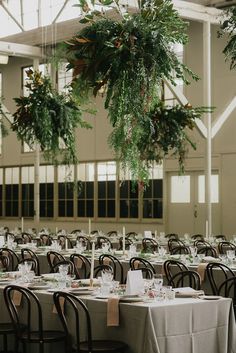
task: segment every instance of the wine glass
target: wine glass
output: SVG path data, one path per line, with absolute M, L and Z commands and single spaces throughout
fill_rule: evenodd
M 154 275 L 153 281 L 154 287 L 156 290 L 160 290 L 163 285 L 163 275 L 161 274 L 154 274 Z

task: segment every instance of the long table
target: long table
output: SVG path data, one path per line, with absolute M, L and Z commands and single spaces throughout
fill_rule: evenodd
M 88 307 L 92 321 L 93 338 L 100 339 L 112 339 L 121 340 L 127 343 L 129 347 L 128 353 L 236 353 L 236 328 L 231 299 L 224 298 L 212 301 L 193 298 L 177 298 L 171 301 L 140 303 L 120 303 L 119 307 L 120 311 L 120 325 L 117 327 L 107 327 L 107 300 L 97 299 L 91 296 L 80 296 Z M 52 294 L 41 290 L 35 292 L 39 298 L 44 314 L 44 325 L 45 329 L 61 328 L 58 315 L 52 312 L 53 308 Z M 1 321 L 9 320 L 3 301 L 2 286 L 0 289 Z M 62 353 L 63 350 L 59 344 L 54 344 L 49 348 L 50 353 Z M 70 323 L 73 337 L 74 320 L 71 319 Z M 22 303 L 20 309 L 24 314 L 24 303 Z M 71 316 L 70 311 L 66 311 L 66 315 Z M 36 352 L 34 347 L 30 352 Z

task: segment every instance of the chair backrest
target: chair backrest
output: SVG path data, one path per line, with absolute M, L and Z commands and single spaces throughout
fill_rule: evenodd
M 22 235 L 23 242 L 24 244 L 29 243 L 31 243 L 33 238 L 32 235 L 26 232 L 23 232 Z
M 67 243 L 67 247 L 69 248 L 73 248 L 71 241 L 66 235 L 58 235 L 58 240 L 59 244 L 63 250 L 64 249 L 66 248 L 66 241 Z
M 108 232 L 107 233 L 107 237 L 116 236 L 118 235 L 118 232 L 116 231 L 110 231 Z
M 126 233 L 126 238 L 133 239 L 131 240 L 136 240 L 136 239 L 138 235 L 136 232 L 133 231 L 131 232 Z
M 170 253 L 171 253 L 173 248 L 175 248 L 179 246 L 185 246 L 185 245 L 181 240 L 173 238 L 172 238 L 168 240 L 168 248 Z
M 156 272 L 154 266 L 147 260 L 140 257 L 132 257 L 129 262 L 129 263 L 131 270 L 134 270 L 139 268 L 140 267 L 145 267 L 149 268 L 153 271 L 154 275 Z
M 97 239 L 96 247 L 97 249 L 102 247 L 102 243 L 105 243 L 109 244 L 110 249 L 114 248 L 113 247 L 113 246 L 111 242 L 107 237 L 103 236 L 98 236 Z
M 142 241 L 142 246 L 144 251 L 149 251 L 153 253 L 153 252 L 158 251 L 158 244 L 156 240 L 151 238 L 144 238 Z
M 78 235 L 76 239 L 76 241 L 77 241 L 81 242 L 83 246 L 86 246 L 86 249 L 89 250 L 91 249 L 91 243 L 89 239 L 85 236 L 81 235 Z
M 46 234 L 40 234 L 40 245 L 43 246 L 50 246 L 52 243 L 52 237 L 50 235 Z
M 101 254 L 99 258 L 99 264 L 101 265 L 103 264 L 110 265 L 113 269 L 114 280 L 119 281 L 122 285 L 124 282 L 124 272 L 123 267 L 120 261 L 115 256 L 108 254 Z
M 0 255 L 3 255 L 8 256 L 10 264 L 9 265 L 10 271 L 14 271 L 16 267 L 19 262 L 19 258 L 17 254 L 12 250 L 7 248 L 0 248 Z
M 81 230 L 80 229 L 77 229 L 73 230 L 69 233 L 72 234 L 76 234 L 79 233 L 77 234 L 81 233 Z
M 198 247 L 196 248 L 207 247 L 205 246 L 211 247 L 211 244 L 203 239 L 198 239 L 194 241 L 194 246 Z
M 21 251 L 21 255 L 22 259 L 27 259 L 32 258 L 36 260 L 37 264 L 37 271 L 35 272 L 38 277 L 40 274 L 40 267 L 39 260 L 37 255 L 33 250 L 26 248 L 22 248 Z
M 232 243 L 228 241 L 222 241 L 220 242 L 219 242 L 218 246 L 218 250 L 220 254 L 226 254 L 228 250 L 234 250 L 235 252 L 236 248 L 235 244 Z
M 125 237 L 125 248 L 127 251 L 132 243 L 133 245 L 133 240 L 129 238 Z M 120 237 L 119 240 L 119 250 L 123 250 L 123 237 Z
M 163 269 L 165 274 L 168 285 L 174 286 L 172 279 L 175 274 L 184 271 L 188 271 L 188 267 L 186 265 L 179 261 L 170 259 L 171 260 L 166 260 L 163 265 Z
M 110 265 L 102 264 L 103 265 L 99 265 L 95 267 L 94 268 L 94 277 L 96 278 L 102 275 L 102 271 L 104 270 L 112 273 L 113 275 L 113 269 Z M 90 277 L 90 274 L 89 275 Z
M 4 255 L 0 255 L 0 271 L 3 272 L 10 271 L 10 260 L 8 256 Z
M 214 235 L 214 238 L 222 241 L 227 241 L 227 239 L 225 235 L 219 234 L 221 235 Z
M 220 285 L 218 289 L 218 293 L 216 294 L 226 297 L 232 298 L 234 310 L 235 315 L 236 313 L 236 276 L 225 279 Z
M 27 338 L 30 340 L 31 336 L 36 329 L 39 333 L 39 338 L 43 341 L 43 322 L 42 311 L 40 303 L 36 295 L 30 290 L 26 288 L 15 285 L 8 285 L 3 289 L 5 303 L 11 318 L 12 323 L 13 323 L 16 335 L 19 337 L 22 330 L 22 324 L 24 324 L 24 329 L 27 334 Z M 14 301 L 14 293 L 18 292 L 21 299 L 24 303 L 24 315 L 21 315 L 23 311 L 18 309 Z
M 60 261 L 63 261 L 67 259 L 62 255 L 59 253 L 55 251 L 48 251 L 47 254 L 47 260 L 50 268 L 50 272 L 53 272 L 53 269 L 54 265 Z
M 93 352 L 91 322 L 90 316 L 87 308 L 83 301 L 78 298 L 72 294 L 60 291 L 58 291 L 53 294 L 53 298 L 55 306 L 57 310 L 59 318 L 61 322 L 66 335 L 69 336 L 69 327 L 67 318 L 65 314 L 67 310 L 63 310 L 61 303 L 64 298 L 64 303 L 65 309 L 69 309 L 70 313 L 70 318 L 73 318 L 76 341 L 76 352 L 80 353 L 80 326 L 80 322 L 83 321 L 83 327 L 86 326 L 86 334 L 88 345 L 88 352 Z M 82 320 L 81 318 L 82 315 Z
M 143 278 L 148 279 L 153 279 L 154 275 L 154 274 L 151 268 L 140 266 L 142 267 L 140 267 L 136 269 L 132 269 L 132 271 L 141 270 L 142 272 Z
M 189 254 L 191 253 L 189 247 L 188 247 L 184 245 L 181 246 L 181 245 L 174 247 L 170 250 L 170 254 L 172 255 L 179 254 Z
M 208 277 L 212 292 L 215 295 L 217 295 L 220 287 L 221 283 L 228 279 L 228 278 L 235 277 L 235 275 L 233 271 L 226 265 L 225 264 L 212 262 L 213 263 L 208 263 L 207 267 L 206 268 L 207 277 Z M 224 288 L 227 289 L 227 288 L 228 287 Z
M 66 274 L 70 275 L 74 275 L 75 273 L 75 267 L 72 261 L 68 260 L 61 260 L 63 261 L 59 261 L 53 265 L 52 270 L 51 272 L 54 273 L 58 273 L 59 271 L 59 267 L 62 265 L 68 265 L 68 273 Z
M 172 282 L 172 286 L 176 288 L 181 287 L 190 287 L 196 290 L 200 290 L 201 288 L 201 279 L 199 273 L 195 271 L 185 270 L 186 271 L 181 271 L 177 273 L 174 275 L 173 276 L 171 280 Z
M 201 234 L 195 234 L 191 236 L 191 239 L 194 240 L 204 240 L 204 236 Z
M 179 240 L 177 239 L 179 239 L 179 235 L 175 233 L 168 233 L 170 234 L 166 234 L 165 237 L 166 238 L 170 240 L 171 239 Z
M 217 251 L 211 246 L 204 246 L 199 248 L 198 247 L 197 254 L 204 254 L 206 256 L 211 256 L 217 258 L 218 256 Z
M 21 259 L 18 264 L 16 268 L 14 269 L 17 270 L 18 270 L 19 265 L 22 264 L 27 263 L 31 263 L 31 271 L 34 271 L 37 276 L 38 272 L 39 274 L 38 263 L 35 258 L 24 258 L 26 259 Z
M 74 265 L 75 271 L 75 275 L 77 279 L 83 279 L 88 278 L 89 274 L 91 270 L 91 264 L 90 260 L 86 257 L 80 254 L 71 254 L 70 259 Z

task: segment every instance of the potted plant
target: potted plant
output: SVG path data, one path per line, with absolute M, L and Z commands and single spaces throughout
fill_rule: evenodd
M 194 146 L 184 129 L 193 128 L 195 119 L 200 117 L 205 109 L 188 107 L 165 107 L 162 101 L 162 79 L 169 79 L 174 85 L 176 77 L 189 84 L 189 78 L 197 79 L 190 69 L 180 62 L 174 50 L 174 44 L 187 44 L 186 24 L 174 9 L 171 0 L 144 0 L 139 2 L 138 12 L 129 12 L 130 9 L 120 5 L 119 0 L 98 0 L 103 5 L 113 6 L 120 15 L 120 19 L 109 18 L 106 12 L 95 10 L 93 0 L 89 3 L 85 0 L 80 0 L 83 17 L 80 22 L 87 25 L 67 43 L 67 56 L 70 63 L 68 67 L 74 69 L 74 88 L 77 95 L 82 96 L 89 92 L 96 95 L 100 89 L 105 87 L 105 106 L 108 110 L 108 116 L 113 129 L 109 138 L 109 142 L 122 166 L 130 170 L 133 179 L 145 184 L 148 180 L 150 163 L 154 161 L 160 162 L 165 155 L 173 151 L 178 157 L 182 170 L 184 157 L 188 145 Z
M 70 93 L 67 94 L 59 93 L 53 88 L 49 77 L 44 75 L 40 72 L 29 69 L 27 72 L 28 79 L 26 86 L 29 91 L 28 96 L 18 98 L 14 98 L 17 108 L 16 112 L 13 115 L 14 120 L 12 124 L 12 130 L 16 132 L 18 138 L 26 142 L 29 146 L 33 147 L 36 142 L 39 143 L 41 149 L 46 159 L 54 163 L 60 162 L 66 164 L 70 164 L 77 163 L 77 155 L 76 151 L 74 130 L 77 126 L 89 128 L 90 127 L 86 122 L 82 120 L 82 112 L 74 96 Z M 61 145 L 63 145 L 63 152 L 61 146 Z

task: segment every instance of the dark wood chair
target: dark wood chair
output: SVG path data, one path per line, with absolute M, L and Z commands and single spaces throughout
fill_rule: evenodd
M 172 281 L 172 285 L 174 288 L 185 287 L 190 287 L 196 290 L 200 290 L 201 288 L 201 279 L 199 273 L 195 271 L 185 270 L 186 271 L 181 271 L 172 276 L 171 283 Z
M 152 270 L 150 269 L 152 268 L 144 267 L 140 266 L 139 268 L 135 269 L 134 269 L 131 271 L 141 270 L 143 277 L 143 278 L 148 279 L 152 279 L 154 278 L 154 274 Z
M 63 261 L 67 259 L 62 255 L 59 253 L 55 251 L 51 251 L 53 250 L 47 252 L 47 260 L 49 265 L 50 271 L 51 272 L 53 272 L 53 269 L 54 265 L 60 261 Z
M 172 239 L 178 240 L 179 239 L 179 235 L 175 233 L 168 233 L 170 234 L 166 234 L 165 237 L 166 238 L 169 240 Z
M 95 267 L 94 268 L 94 278 L 98 278 L 96 277 L 102 276 L 102 271 L 105 271 L 103 270 L 110 272 L 112 275 L 113 273 L 113 269 L 110 265 L 102 264 L 103 265 L 99 265 Z M 90 278 L 90 273 L 89 276 Z
M 76 279 L 84 279 L 88 278 L 89 274 L 91 270 L 91 263 L 89 259 L 83 255 L 79 254 L 71 254 L 70 259 L 74 265 Z
M 198 254 L 204 254 L 205 256 L 209 256 L 217 258 L 218 256 L 217 251 L 211 246 L 205 246 L 198 248 L 197 253 Z
M 82 300 L 72 294 L 60 291 L 53 293 L 53 298 L 58 314 L 59 318 L 61 321 L 66 337 L 69 337 L 70 335 L 68 324 L 68 320 L 64 310 L 62 310 L 61 303 L 62 299 L 64 299 L 65 307 L 69 309 L 73 313 L 74 323 L 75 321 L 74 329 L 76 340 L 76 347 L 74 352 L 81 353 L 87 353 L 91 352 L 96 353 L 124 353 L 128 347 L 125 343 L 119 341 L 105 340 L 93 340 L 92 334 L 91 323 L 90 315 L 87 307 Z M 81 341 L 80 336 L 80 331 L 82 326 L 85 327 L 86 329 L 86 333 L 87 341 Z M 72 342 L 67 341 L 67 347 L 66 352 L 72 352 Z M 82 314 L 84 319 L 83 325 L 80 324 Z
M 6 248 L 0 248 L 0 255 L 3 255 L 8 256 L 10 264 L 9 265 L 9 271 L 14 271 L 16 267 L 19 262 L 19 260 L 20 260 L 18 256 L 13 250 Z
M 147 251 L 150 252 L 154 253 L 154 252 L 158 251 L 158 244 L 156 240 L 152 238 L 144 238 L 142 241 L 142 246 L 144 251 L 147 252 Z
M 49 343 L 60 342 L 64 342 L 66 350 L 67 346 L 67 336 L 64 331 L 54 330 L 44 330 L 43 325 L 43 314 L 42 310 L 41 305 L 38 298 L 32 291 L 27 288 L 14 285 L 9 285 L 4 288 L 4 299 L 13 324 L 17 343 L 22 343 L 23 347 L 23 351 L 26 352 L 26 344 L 37 344 L 39 347 L 39 352 L 44 353 L 44 345 Z M 14 302 L 13 295 L 13 293 L 18 292 L 21 297 L 21 299 L 24 303 L 25 312 L 28 314 L 24 318 L 24 322 L 24 326 L 22 325 L 23 319 L 21 315 L 22 311 L 18 310 L 18 309 Z M 16 344 L 15 353 L 19 352 L 18 351 L 18 344 Z
M 109 254 L 101 254 L 99 258 L 99 263 L 100 265 L 104 264 L 108 264 L 109 265 L 113 268 L 114 280 L 119 281 L 122 285 L 124 282 L 124 272 L 122 263 L 114 256 Z
M 39 260 L 37 255 L 33 250 L 26 248 L 22 248 L 21 251 L 21 255 L 22 259 L 27 259 L 32 258 L 36 260 L 37 264 L 37 272 L 34 273 L 38 276 L 40 275 L 40 267 Z
M 102 244 L 105 243 L 109 244 L 109 248 L 112 249 L 113 249 L 113 246 L 111 242 L 107 237 L 103 236 L 98 236 L 97 239 L 96 245 L 96 249 L 102 248 Z
M 125 237 L 125 250 L 128 250 L 131 244 L 133 244 L 133 240 L 129 238 Z M 119 240 L 119 250 L 123 250 L 123 237 L 120 237 Z
M 227 241 L 227 239 L 225 235 L 220 234 L 218 235 L 214 235 L 213 237 L 218 240 L 225 241 Z
M 66 242 L 67 244 L 67 248 L 73 248 L 73 246 L 71 240 L 65 235 L 58 235 L 57 239 L 58 238 L 59 245 L 60 245 L 62 249 L 66 249 Z
M 231 277 L 224 280 L 219 286 L 217 294 L 228 298 L 232 298 L 233 305 L 234 311 L 235 316 L 236 314 L 236 277 L 234 276 L 235 277 Z
M 218 247 L 219 254 L 226 254 L 228 250 L 234 250 L 235 252 L 236 248 L 235 244 L 232 243 L 228 241 L 221 241 L 223 242 L 219 242 Z
M 173 248 L 175 248 L 179 246 L 185 246 L 185 245 L 181 240 L 173 238 L 172 238 L 168 240 L 168 248 L 170 255 L 172 252 Z
M 72 261 L 68 260 L 61 260 L 63 261 L 59 261 L 53 265 L 51 272 L 54 273 L 58 273 L 59 271 L 59 267 L 62 265 L 68 265 L 68 273 L 66 274 L 73 276 L 75 275 L 75 267 Z
M 40 245 L 43 246 L 50 246 L 52 244 L 52 240 L 53 240 L 51 236 L 48 234 L 40 234 Z
M 170 260 L 166 260 L 163 265 L 163 268 L 168 285 L 170 285 L 174 287 L 173 278 L 175 274 L 184 271 L 188 271 L 188 267 L 180 261 L 171 259 Z
M 191 239 L 195 241 L 198 240 L 204 240 L 204 236 L 201 234 L 195 234 L 191 236 Z
M 8 256 L 4 255 L 0 255 L 0 271 L 3 272 L 10 271 L 10 260 Z
M 118 234 L 118 232 L 116 231 L 110 231 L 108 232 L 107 233 L 107 237 L 117 236 Z
M 130 239 L 134 241 L 138 239 L 137 238 L 138 234 L 135 232 L 134 231 L 126 233 L 126 238 Z
M 70 234 L 78 234 L 78 236 L 80 232 L 81 234 L 81 230 L 79 229 L 75 229 L 71 231 Z
M 155 275 L 156 272 L 154 266 L 147 260 L 140 257 L 132 257 L 129 262 L 129 263 L 131 270 L 135 270 L 141 268 L 139 267 L 143 267 L 150 268 Z
M 23 240 L 23 242 L 24 244 L 29 243 L 31 243 L 33 238 L 32 234 L 25 232 L 23 232 L 21 236 Z
M 208 263 L 207 267 L 206 268 L 206 272 L 210 285 L 212 292 L 213 295 L 218 295 L 219 289 L 221 283 L 230 278 L 235 277 L 235 275 L 233 271 L 226 265 L 225 264 L 212 262 L 213 263 Z M 227 290 L 227 286 L 225 286 L 225 290 Z
M 173 247 L 170 252 L 171 255 L 182 254 L 191 254 L 189 247 L 188 247 L 184 245 L 178 245 L 180 246 Z
M 86 247 L 87 250 L 90 250 L 91 248 L 91 243 L 89 239 L 88 238 L 88 237 L 82 235 L 78 235 L 76 239 L 76 241 L 81 242 L 84 247 Z

